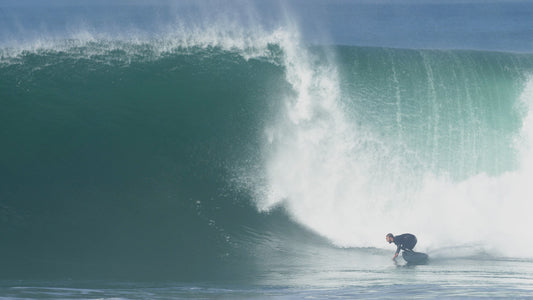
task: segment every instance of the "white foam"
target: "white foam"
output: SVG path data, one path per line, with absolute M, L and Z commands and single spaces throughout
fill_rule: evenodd
M 0 48 L 0 63 L 16 63 L 16 58 L 26 53 L 64 52 L 71 57 L 88 58 L 105 54 L 115 50 L 122 50 L 128 58 L 157 59 L 169 53 L 182 52 L 186 53 L 195 49 L 217 48 L 226 51 L 234 51 L 246 59 L 271 56 L 271 46 L 276 45 L 293 38 L 293 34 L 285 28 L 281 27 L 268 31 L 259 25 L 246 27 L 236 22 L 229 20 L 222 22 L 213 21 L 205 24 L 184 24 L 178 21 L 167 25 L 155 34 L 149 34 L 133 29 L 122 29 L 116 32 L 99 32 L 87 27 L 80 26 L 75 29 L 71 28 L 68 32 L 61 35 L 45 35 L 29 40 L 13 41 L 7 46 Z
M 399 233 L 414 232 L 419 238 L 419 250 L 430 250 L 448 246 L 478 249 L 497 255 L 520 257 L 533 257 L 533 241 L 528 238 L 533 222 L 531 217 L 533 186 L 530 182 L 533 174 L 533 161 L 530 144 L 533 139 L 533 78 L 528 81 L 519 101 L 526 110 L 521 133 L 517 138 L 517 147 L 522 158 L 521 169 L 494 177 L 481 173 L 458 183 L 429 173 L 422 176 L 411 176 L 410 170 L 404 168 L 392 149 L 367 131 L 357 127 L 354 120 L 349 120 L 342 108 L 338 76 L 333 63 L 316 65 L 312 55 L 297 43 L 283 43 L 287 79 L 296 92 L 296 96 L 285 99 L 286 109 L 266 130 L 266 186 L 258 186 L 258 207 L 265 211 L 282 204 L 297 221 L 342 247 L 386 247 L 384 236 L 389 232 Z

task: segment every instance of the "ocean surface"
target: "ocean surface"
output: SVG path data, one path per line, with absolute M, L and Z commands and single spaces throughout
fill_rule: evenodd
M 318 34 L 309 23 L 325 9 L 319 2 L 271 5 L 257 0 L 255 8 L 237 1 L 208 6 L 185 1 L 178 7 L 164 1 L 150 3 L 81 3 L 20 1 L 0 3 L 0 297 L 11 299 L 246 299 L 527 298 L 533 296 L 533 243 L 530 238 L 533 185 L 533 52 L 528 50 L 533 4 L 526 1 L 459 4 L 425 4 L 408 0 L 399 8 L 398 4 L 336 1 L 327 9 Z M 387 233 L 413 232 L 419 238 L 415 250 L 430 254 L 428 265 L 408 265 L 400 258 L 392 262 L 395 248 L 384 241 Z M 386 11 L 374 24 L 390 35 L 375 34 L 347 20 L 350 11 L 374 20 L 381 8 Z M 434 14 L 437 26 L 414 32 L 420 22 L 403 23 L 412 11 L 426 23 Z M 484 17 L 442 33 L 440 25 L 467 19 L 477 12 L 485 12 Z M 413 40 L 407 40 L 386 30 L 402 23 Z M 463 40 L 483 27 L 486 39 Z M 495 29 L 494 23 L 507 25 L 504 32 Z

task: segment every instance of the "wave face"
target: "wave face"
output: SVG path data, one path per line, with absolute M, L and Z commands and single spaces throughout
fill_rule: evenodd
M 234 188 L 232 181 L 236 170 L 248 160 L 257 160 L 265 120 L 281 94 L 290 93 L 290 85 L 286 82 L 283 68 L 279 63 L 279 45 L 264 45 L 265 54 L 250 58 L 252 48 L 209 44 L 186 47 L 148 43 L 71 40 L 28 51 L 6 50 L 0 69 L 0 97 L 3 109 L 0 115 L 3 145 L 1 152 L 1 208 L 2 232 L 7 246 L 3 251 L 13 274 L 49 273 L 114 275 L 150 272 L 160 275 L 167 273 L 183 278 L 216 277 L 224 265 L 230 265 L 240 246 L 233 238 L 246 228 L 245 232 L 268 231 L 259 225 L 264 219 L 250 203 L 250 197 Z M 289 223 L 287 217 L 275 223 Z
M 533 246 L 527 239 L 531 189 L 527 182 L 533 168 L 529 143 L 533 134 L 531 107 L 533 55 L 461 51 L 429 51 L 352 47 L 303 47 L 293 30 L 229 34 L 206 29 L 181 36 L 171 36 L 156 40 L 69 39 L 23 48 L 3 48 L 0 53 L 0 137 L 3 142 L 0 152 L 0 229 L 5 245 L 1 257 L 10 275 L 40 274 L 66 276 L 170 276 L 186 279 L 247 275 L 269 250 L 291 249 L 296 254 L 302 245 L 324 245 L 322 238 L 342 247 L 383 247 L 384 233 L 409 231 L 418 234 L 421 249 L 433 250 L 448 246 L 482 247 L 483 251 L 505 256 L 529 256 Z

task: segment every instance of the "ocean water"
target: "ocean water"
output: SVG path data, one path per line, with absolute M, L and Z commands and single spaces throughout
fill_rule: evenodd
M 321 31 L 312 36 L 311 19 L 325 8 L 316 2 L 269 5 L 259 0 L 254 6 L 240 2 L 214 3 L 78 3 L 21 1 L 17 4 L 0 2 L 0 141 L 0 297 L 15 299 L 158 299 L 181 298 L 203 299 L 402 298 L 528 298 L 533 294 L 533 242 L 529 239 L 533 165 L 533 55 L 527 49 L 527 13 L 532 7 L 528 2 L 479 4 L 426 4 L 413 1 L 398 5 L 336 2 L 326 12 Z M 404 23 L 412 9 L 418 15 L 438 17 L 437 24 L 466 19 L 474 12 L 485 11 L 485 17 L 446 33 L 434 28 L 435 37 L 426 32 L 413 41 L 386 35 L 367 39 L 342 27 L 353 23 L 331 15 L 355 11 L 362 21 L 385 8 L 381 29 L 402 23 L 407 34 L 421 23 Z M 430 254 L 429 264 L 415 266 L 391 259 L 396 248 L 384 242 L 386 232 L 417 234 L 417 250 Z M 503 39 L 460 43 L 473 29 L 486 28 L 485 36 Z M 508 25 L 505 33 L 494 29 L 494 22 Z

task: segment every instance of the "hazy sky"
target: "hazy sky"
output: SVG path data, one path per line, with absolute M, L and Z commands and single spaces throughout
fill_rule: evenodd
M 245 1 L 223 1 L 117 0 L 113 1 L 93 0 L 74 1 L 60 0 L 51 1 L 31 0 L 0 0 L 0 44 L 8 44 L 13 40 L 28 40 L 47 37 L 58 38 L 64 33 L 79 30 L 97 32 L 132 31 L 156 32 L 162 27 L 169 29 L 176 21 L 190 25 L 201 24 L 225 17 L 248 26 L 252 21 L 268 29 L 290 23 L 297 25 L 306 43 L 333 44 L 411 48 L 477 49 L 533 52 L 533 1 L 462 1 L 457 0 L 435 1 L 407 0 L 360 0 L 356 1 L 340 0 L 309 0 L 271 1 L 267 0 Z

